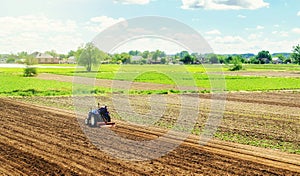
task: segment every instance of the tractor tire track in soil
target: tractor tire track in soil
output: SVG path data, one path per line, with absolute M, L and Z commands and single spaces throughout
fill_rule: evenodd
M 265 149 L 261 149 L 227 142 L 214 141 L 205 146 L 200 146 L 196 137 L 192 136 L 172 152 L 155 160 L 139 162 L 130 162 L 117 159 L 99 150 L 88 140 L 82 131 L 73 112 L 52 108 L 28 104 L 7 99 L 0 99 L 0 175 L 232 175 L 300 175 L 300 168 L 299 155 L 288 154 Z M 124 122 L 119 122 L 113 130 L 122 136 L 134 140 L 150 140 L 158 137 L 164 134 L 165 130 L 152 128 L 148 129 L 136 126 L 129 125 Z M 94 135 L 99 135 L 97 128 L 90 128 Z M 169 142 L 177 139 L 172 137 Z M 109 140 L 110 136 L 103 136 Z

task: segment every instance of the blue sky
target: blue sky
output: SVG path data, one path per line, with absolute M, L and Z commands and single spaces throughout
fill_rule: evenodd
M 227 54 L 234 53 L 256 53 L 262 50 L 268 50 L 272 53 L 277 52 L 290 52 L 293 46 L 300 44 L 300 2 L 296 0 L 42 0 L 1 0 L 0 13 L 0 53 L 16 53 L 20 51 L 26 51 L 30 52 L 39 51 L 55 50 L 60 53 L 67 53 L 70 49 L 74 50 L 79 46 L 87 42 L 92 41 L 97 34 L 111 25 L 126 19 L 150 15 L 168 17 L 179 21 L 189 26 L 199 32 L 208 42 L 213 49 L 215 53 Z M 126 51 L 131 49 L 146 50 L 153 50 L 157 49 L 164 50 L 168 53 L 173 53 L 178 52 L 182 48 L 170 42 L 145 38 L 140 40 L 130 42 L 119 48 L 117 52 Z

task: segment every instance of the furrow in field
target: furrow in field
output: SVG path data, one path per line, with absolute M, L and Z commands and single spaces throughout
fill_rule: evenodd
M 22 144 L 24 143 L 31 149 L 35 149 L 34 154 L 35 153 L 41 156 L 48 156 L 52 160 L 65 161 L 61 164 L 82 168 L 84 171 L 87 167 L 89 171 L 94 170 L 99 170 L 99 168 L 103 168 L 104 172 L 109 173 L 109 168 L 116 164 L 112 162 L 103 162 L 102 160 L 101 153 L 91 145 L 81 147 L 82 145 L 81 143 L 77 144 L 70 143 L 70 139 L 66 139 L 63 137 L 52 135 L 46 134 L 48 133 L 38 132 L 34 133 L 30 130 L 26 130 L 26 126 L 11 126 L 7 125 L 7 129 L 5 134 L 2 134 L 2 139 L 5 135 L 7 137 L 13 136 L 9 140 L 15 140 Z M 72 142 L 76 143 L 77 138 L 71 136 L 68 138 L 73 138 Z M 93 156 L 98 153 L 100 157 L 97 161 L 94 161 L 97 156 Z M 78 156 L 86 156 L 88 157 L 79 159 Z M 39 138 L 37 140 L 36 137 L 38 134 Z M 88 144 L 87 140 L 84 144 Z M 52 155 L 48 155 L 49 152 Z M 137 173 L 137 170 L 133 171 Z M 80 140 L 77 141 L 80 142 Z M 94 165 L 97 164 L 97 166 Z

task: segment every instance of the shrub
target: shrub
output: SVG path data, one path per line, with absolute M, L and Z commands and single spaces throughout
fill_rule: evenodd
M 30 77 L 38 75 L 37 74 L 37 69 L 34 67 L 26 67 L 24 70 L 24 76 L 26 77 Z
M 231 71 L 237 71 L 242 69 L 242 63 L 239 59 L 235 58 L 234 58 L 233 62 L 232 60 L 233 66 L 232 66 L 228 69 Z

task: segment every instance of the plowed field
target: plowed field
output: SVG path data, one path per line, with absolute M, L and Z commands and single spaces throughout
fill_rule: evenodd
M 197 142 L 196 137 L 192 136 L 182 144 L 175 150 L 164 156 L 152 161 L 131 162 L 117 159 L 102 152 L 91 144 L 82 131 L 74 114 L 68 111 L 52 108 L 33 105 L 19 102 L 8 99 L 0 99 L 0 175 L 108 175 L 300 175 L 300 168 L 299 155 L 288 154 L 274 151 L 224 142 L 214 141 L 205 146 L 200 146 Z M 114 131 L 122 136 L 135 140 L 148 140 L 163 133 L 163 130 L 155 129 L 145 129 L 141 127 L 132 126 L 120 121 Z

